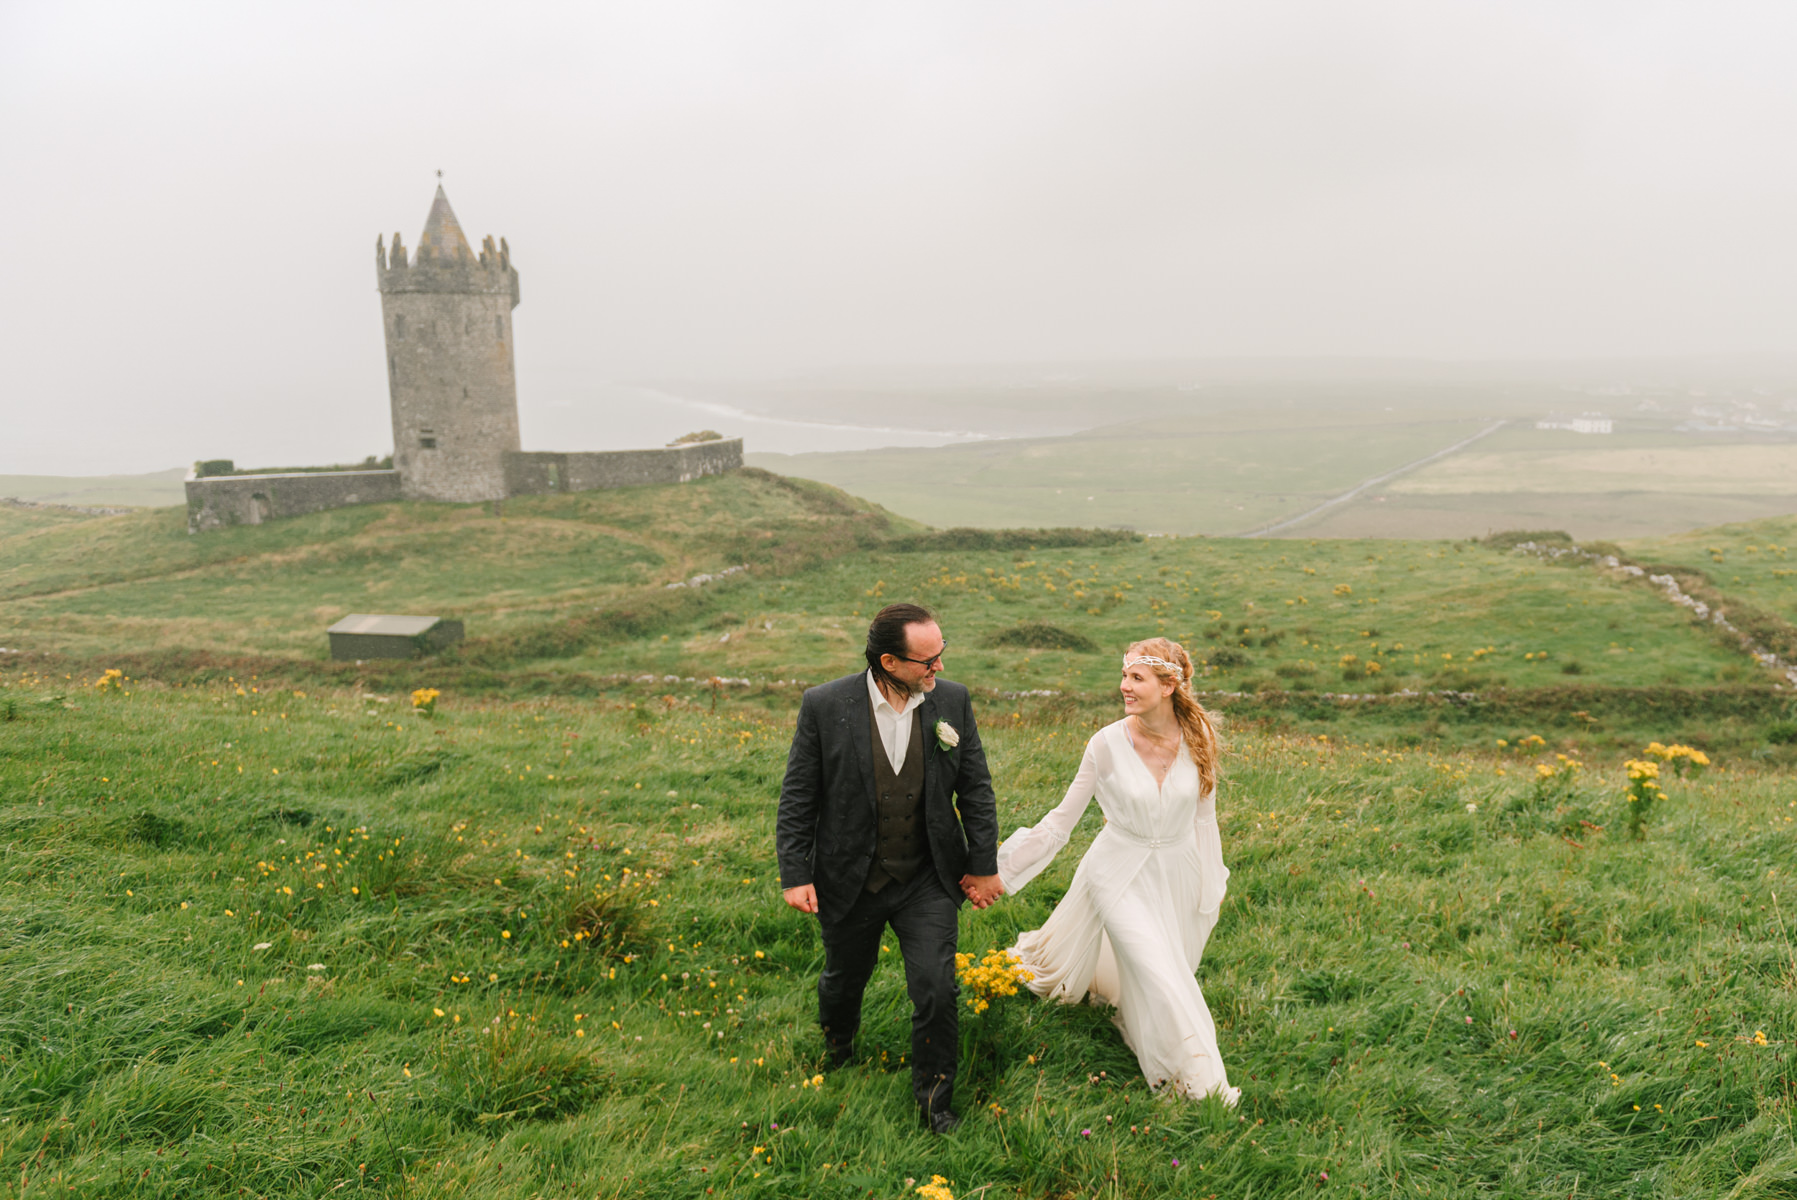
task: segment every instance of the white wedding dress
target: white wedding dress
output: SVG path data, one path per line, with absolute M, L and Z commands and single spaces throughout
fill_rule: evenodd
M 1087 997 L 1116 1006 L 1115 1019 L 1149 1083 L 1194 1098 L 1216 1093 L 1233 1105 L 1240 1091 L 1230 1087 L 1217 1045 L 1214 1023 L 1194 975 L 1225 895 L 1228 872 L 1223 861 L 1213 793 L 1201 796 L 1198 769 L 1182 745 L 1161 785 L 1134 749 L 1123 720 L 1099 730 L 1089 741 L 1077 774 L 1063 801 L 1034 827 L 1019 829 L 998 848 L 998 867 L 1006 893 L 1018 891 L 1039 874 L 1066 843 L 1094 795 L 1108 821 L 1081 861 L 1068 892 L 1041 928 L 1020 935 L 1013 950 L 1035 976 L 1028 986 L 1038 995 L 1076 1004 Z

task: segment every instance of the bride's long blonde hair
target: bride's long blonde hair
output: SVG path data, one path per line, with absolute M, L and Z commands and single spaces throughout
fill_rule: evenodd
M 1197 700 L 1191 688 L 1193 666 L 1190 657 L 1182 646 L 1162 636 L 1133 642 L 1127 650 L 1127 659 L 1142 655 L 1155 657 L 1178 666 L 1178 675 L 1170 699 L 1188 751 L 1201 776 L 1201 795 L 1209 795 L 1216 786 L 1222 744 L 1215 719 Z M 1162 679 L 1173 679 L 1175 672 L 1169 667 L 1146 663 L 1142 665 Z

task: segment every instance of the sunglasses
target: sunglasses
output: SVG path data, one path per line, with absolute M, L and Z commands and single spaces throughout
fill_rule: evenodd
M 932 657 L 925 659 L 916 659 L 901 655 L 891 655 L 900 661 L 906 662 L 926 667 L 940 666 L 943 656 L 947 648 L 947 643 L 945 638 L 942 648 Z

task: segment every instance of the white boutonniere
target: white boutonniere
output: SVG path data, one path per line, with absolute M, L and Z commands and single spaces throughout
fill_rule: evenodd
M 945 721 L 939 720 L 934 725 L 934 733 L 939 749 L 943 751 L 950 751 L 957 747 L 960 741 L 960 735 L 954 727 Z

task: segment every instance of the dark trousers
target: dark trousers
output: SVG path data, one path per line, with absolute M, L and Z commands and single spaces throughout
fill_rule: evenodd
M 911 1052 L 913 1092 L 925 1115 L 951 1108 L 958 1053 L 958 990 L 955 967 L 959 907 L 928 863 L 907 883 L 892 882 L 875 894 L 864 891 L 841 919 L 820 926 L 826 958 L 818 987 L 820 1020 L 827 1046 L 834 1050 L 851 1046 L 859 1026 L 864 991 L 880 956 L 880 942 L 888 924 L 896 936 L 905 967 L 907 991 L 913 1005 Z

